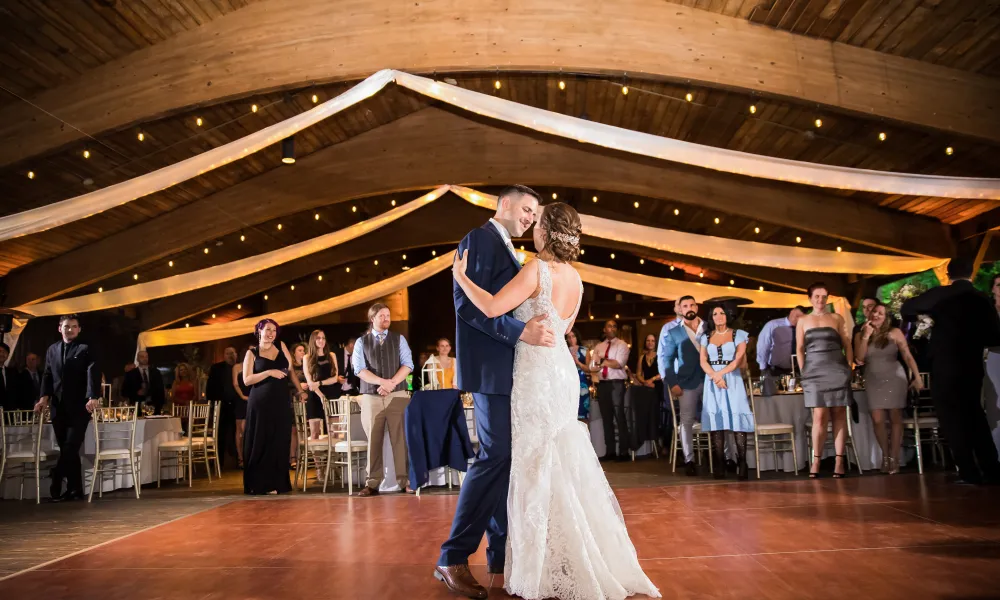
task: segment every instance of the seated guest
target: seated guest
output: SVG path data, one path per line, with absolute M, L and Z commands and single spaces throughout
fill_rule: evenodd
M 17 371 L 15 367 L 6 365 L 10 352 L 9 347 L 6 343 L 0 342 L 0 406 L 7 410 L 16 410 L 20 408 L 23 394 L 20 384 L 21 380 L 21 376 Z
M 792 359 L 795 355 L 795 328 L 799 319 L 805 314 L 806 310 L 802 307 L 796 307 L 789 312 L 788 316 L 769 321 L 760 332 L 757 343 L 757 362 L 762 375 L 790 375 L 793 371 Z
M 725 478 L 725 432 L 734 432 L 737 463 L 737 478 L 741 480 L 749 479 L 746 459 L 747 433 L 754 432 L 754 418 L 748 399 L 740 367 L 743 361 L 749 336 L 745 331 L 730 329 L 729 324 L 729 315 L 723 306 L 715 306 L 711 311 L 711 321 L 706 324 L 705 331 L 699 338 L 701 367 L 705 374 L 703 404 L 701 419 L 702 430 L 709 432 L 715 463 L 720 466 L 713 471 L 716 479 Z
M 368 311 L 370 326 L 369 332 L 357 340 L 352 360 L 361 382 L 361 395 L 359 399 L 363 427 L 368 437 L 368 465 L 366 486 L 358 495 L 365 497 L 377 495 L 383 478 L 383 452 L 384 430 L 388 426 L 396 477 L 401 490 L 412 493 L 408 485 L 407 451 L 405 441 L 404 414 L 409 401 L 406 379 L 413 369 L 412 354 L 404 336 L 388 330 L 391 323 L 390 310 L 385 304 L 375 303 Z
M 343 375 L 341 385 L 342 395 L 349 396 L 354 396 L 360 394 L 360 381 L 354 369 L 352 357 L 355 350 L 356 339 L 352 338 L 347 341 L 344 346 Z
M 159 371 L 149 365 L 149 359 L 147 351 L 139 351 L 136 355 L 135 368 L 126 372 L 122 385 L 121 395 L 127 399 L 130 404 L 136 404 L 140 405 L 149 404 L 155 408 L 155 414 L 161 414 L 165 401 L 165 390 L 162 376 Z M 175 404 L 179 403 L 174 399 Z
M 590 387 L 590 370 L 587 365 L 588 361 L 588 352 L 587 348 L 579 344 L 580 337 L 578 331 L 574 328 L 566 334 L 567 344 L 575 362 L 580 380 L 580 400 L 578 412 L 578 420 L 587 422 L 589 419 L 591 400 Z
M 865 365 L 866 393 L 877 440 L 882 452 L 882 472 L 892 474 L 898 473 L 903 430 L 902 413 L 907 403 L 907 391 L 910 386 L 919 392 L 923 387 L 918 368 L 902 331 L 888 318 L 885 305 L 878 303 L 869 313 L 868 318 L 854 340 L 856 361 Z M 902 364 L 898 361 L 901 355 L 910 371 L 909 383 Z M 891 423 L 891 438 L 887 435 L 886 426 L 887 412 Z
M 437 343 L 437 354 L 429 357 L 423 365 L 423 370 L 428 371 L 429 385 L 428 389 L 456 389 L 456 384 L 455 376 L 456 370 L 455 359 L 450 356 L 451 348 L 450 341 L 446 338 L 440 338 Z
M 683 315 L 682 325 L 669 328 L 669 322 L 661 331 L 658 343 L 658 365 L 661 378 L 674 398 L 679 398 L 679 407 L 680 435 L 685 461 L 685 471 L 687 476 L 697 476 L 697 469 L 694 461 L 693 428 L 703 393 L 704 375 L 700 365 L 700 351 L 696 337 L 703 333 L 704 323 L 697 314 L 698 306 L 694 298 L 690 296 L 684 296 L 678 302 Z
M 34 409 L 38 411 L 50 410 L 53 428 L 60 451 L 58 461 L 51 474 L 50 494 L 53 501 L 75 500 L 83 498 L 83 484 L 80 453 L 91 419 L 91 414 L 101 403 L 101 376 L 94 350 L 88 344 L 80 342 L 78 338 L 81 329 L 76 315 L 67 315 L 59 318 L 59 329 L 62 339 L 49 347 L 46 353 L 45 368 L 42 379 L 41 396 Z M 67 492 L 62 494 L 63 478 L 67 481 Z
M 20 374 L 20 388 L 21 400 L 19 404 L 19 409 L 30 410 L 38 400 L 40 395 L 42 372 L 40 364 L 39 356 L 33 352 L 29 352 L 26 356 L 25 361 L 25 368 Z
M 188 405 L 194 402 L 196 398 L 196 388 L 192 371 L 188 365 L 182 362 L 177 365 L 175 369 L 175 377 L 171 387 L 171 398 L 172 404 L 181 406 Z
M 309 393 L 306 406 L 311 440 L 318 440 L 323 432 L 324 412 L 320 392 L 326 399 L 335 399 L 341 396 L 341 387 L 338 375 L 338 365 L 336 356 L 328 347 L 325 333 L 320 330 L 314 330 L 310 335 L 308 346 L 304 360 L 305 367 L 304 372 Z

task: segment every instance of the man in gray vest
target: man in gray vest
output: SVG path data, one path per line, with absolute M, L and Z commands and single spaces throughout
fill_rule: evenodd
M 388 330 L 391 323 L 390 309 L 385 304 L 375 303 L 368 311 L 370 331 L 356 341 L 351 360 L 354 371 L 360 379 L 360 402 L 362 424 L 368 438 L 368 462 L 366 486 L 358 495 L 365 497 L 377 495 L 383 478 L 383 451 L 384 433 L 387 425 L 392 449 L 396 478 L 401 491 L 410 492 L 407 484 L 408 480 L 407 453 L 405 441 L 404 414 L 409 401 L 406 379 L 413 369 L 412 353 L 405 338 L 399 334 Z
M 805 311 L 801 306 L 792 309 L 787 317 L 772 320 L 765 324 L 758 338 L 756 352 L 761 374 L 768 374 L 774 376 L 792 374 L 792 358 L 795 354 L 794 344 L 796 324 Z

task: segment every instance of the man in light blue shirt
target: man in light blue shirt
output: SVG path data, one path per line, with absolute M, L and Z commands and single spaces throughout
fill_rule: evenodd
M 354 370 L 361 382 L 359 400 L 362 425 L 368 438 L 368 468 L 365 488 L 358 495 L 364 497 L 377 495 L 383 479 L 383 446 L 385 431 L 388 427 L 394 462 L 395 476 L 401 491 L 412 492 L 408 486 L 407 452 L 405 441 L 404 413 L 409 401 L 406 379 L 413 369 L 412 353 L 404 336 L 388 330 L 391 323 L 390 309 L 385 304 L 376 303 L 368 311 L 370 331 L 356 341 L 351 359 Z
M 778 375 L 791 374 L 794 354 L 795 328 L 799 319 L 806 312 L 801 306 L 792 309 L 787 317 L 772 320 L 765 324 L 759 335 L 756 348 L 757 360 L 761 373 L 766 374 Z

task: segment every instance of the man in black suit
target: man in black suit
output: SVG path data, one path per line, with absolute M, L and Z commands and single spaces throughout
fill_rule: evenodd
M 125 373 L 121 394 L 128 399 L 131 404 L 151 404 L 155 409 L 155 414 L 161 414 L 165 401 L 165 390 L 162 376 L 159 371 L 149 365 L 149 359 L 147 351 L 139 351 L 136 355 L 136 368 Z
M 83 497 L 80 452 L 93 411 L 100 406 L 101 390 L 101 375 L 93 348 L 77 339 L 81 330 L 77 315 L 60 316 L 59 327 L 62 339 L 49 347 L 46 354 L 46 364 L 42 379 L 41 397 L 35 407 L 36 411 L 50 409 L 53 427 L 60 450 L 60 456 L 51 476 L 50 492 L 53 501 L 75 500 Z M 67 492 L 62 493 L 62 479 L 67 479 Z
M 39 356 L 33 352 L 29 352 L 26 356 L 25 361 L 25 369 L 21 372 L 20 383 L 21 400 L 20 407 L 23 409 L 31 409 L 37 402 L 41 395 L 41 389 L 42 371 L 40 367 L 40 363 Z
M 972 262 L 957 258 L 949 264 L 948 275 L 952 285 L 935 288 L 903 304 L 901 311 L 904 317 L 915 318 L 919 315 L 929 315 L 933 320 L 930 341 L 932 399 L 944 434 L 958 468 L 960 479 L 968 483 L 1000 483 L 1000 464 L 987 419 L 981 404 L 981 389 L 984 376 L 983 353 L 985 348 L 1000 345 L 1000 318 L 989 299 L 974 288 L 971 282 Z
M 21 391 L 20 390 L 20 377 L 16 369 L 5 365 L 10 353 L 9 347 L 6 343 L 0 342 L 0 406 L 7 410 L 15 410 L 20 408 Z
M 220 457 L 220 463 L 224 465 L 227 454 L 238 460 L 235 438 L 236 423 L 234 403 L 238 396 L 235 390 L 232 373 L 233 367 L 238 362 L 238 355 L 235 347 L 227 347 L 224 351 L 224 360 L 211 366 L 206 384 L 206 398 L 211 403 L 221 403 L 220 414 L 220 444 L 223 451 Z

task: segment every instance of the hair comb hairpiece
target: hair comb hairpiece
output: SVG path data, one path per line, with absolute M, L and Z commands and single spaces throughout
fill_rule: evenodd
M 575 246 L 579 245 L 580 240 L 579 236 L 574 236 L 567 234 L 559 232 L 554 232 L 550 235 L 556 240 Z

